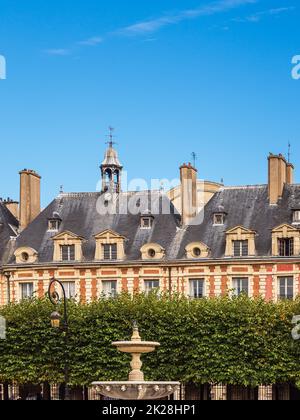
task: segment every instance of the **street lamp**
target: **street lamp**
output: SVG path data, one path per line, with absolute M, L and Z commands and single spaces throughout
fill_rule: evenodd
M 50 318 L 52 327 L 57 329 L 61 329 L 64 333 L 65 347 L 65 365 L 64 369 L 65 381 L 65 393 L 64 400 L 69 400 L 70 396 L 68 382 L 69 384 L 69 367 L 67 349 L 69 334 L 68 315 L 68 311 L 66 293 L 63 283 L 57 279 L 53 278 L 50 282 L 48 292 L 49 299 L 54 306 L 57 307 L 61 300 L 59 295 L 55 288 L 55 284 L 59 285 L 62 291 L 63 299 L 64 312 L 62 316 L 59 312 L 55 311 L 51 314 Z
M 4 274 L 6 278 L 7 284 L 7 303 L 10 304 L 10 285 L 11 273 L 9 272 L 5 272 L 5 274 Z

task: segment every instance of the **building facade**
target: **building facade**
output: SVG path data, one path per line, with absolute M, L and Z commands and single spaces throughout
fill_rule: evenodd
M 102 191 L 93 193 L 62 193 L 44 210 L 40 211 L 40 176 L 32 170 L 20 171 L 20 204 L 10 200 L 0 200 L 0 305 L 34 296 L 41 298 L 46 294 L 51 278 L 56 277 L 64 283 L 68 297 L 85 302 L 123 292 L 148 292 L 155 289 L 168 293 L 177 292 L 193 298 L 221 296 L 230 292 L 236 294 L 245 293 L 251 296 L 263 296 L 266 300 L 293 299 L 300 293 L 300 186 L 293 182 L 293 166 L 281 155 L 270 155 L 268 159 L 268 182 L 264 185 L 229 187 L 210 182 L 199 182 L 196 169 L 190 164 L 180 166 L 181 185 L 168 193 L 161 191 L 122 192 L 122 165 L 111 141 L 101 165 Z M 203 206 L 198 206 L 202 196 Z

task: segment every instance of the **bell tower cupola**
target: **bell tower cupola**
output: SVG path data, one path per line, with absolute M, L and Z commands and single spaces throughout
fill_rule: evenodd
M 114 143 L 113 128 L 110 127 L 110 132 L 109 136 L 108 147 L 105 153 L 105 157 L 100 167 L 101 171 L 102 181 L 102 192 L 121 193 L 121 178 L 123 166 L 121 164 L 119 160 L 117 151 L 114 148 Z

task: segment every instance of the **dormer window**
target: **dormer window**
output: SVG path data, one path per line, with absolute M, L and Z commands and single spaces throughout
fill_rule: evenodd
M 300 210 L 294 210 L 293 213 L 293 223 L 296 224 L 300 224 Z
M 52 232 L 57 232 L 59 230 L 60 224 L 60 220 L 56 219 L 50 219 L 49 222 L 48 226 L 48 230 Z
M 153 225 L 153 217 L 142 217 L 141 220 L 141 228 L 144 229 L 151 229 Z
M 54 212 L 52 218 L 51 217 L 48 221 L 48 231 L 53 232 L 58 232 L 62 221 L 58 213 L 56 212 Z
M 75 245 L 62 245 L 60 246 L 61 256 L 61 261 L 75 261 Z
M 107 261 L 108 260 L 117 260 L 118 258 L 118 251 L 117 244 L 104 244 L 102 245 L 103 249 L 103 259 Z
M 220 226 L 224 225 L 225 221 L 225 213 L 215 213 L 214 215 L 214 219 L 213 221 L 215 226 Z

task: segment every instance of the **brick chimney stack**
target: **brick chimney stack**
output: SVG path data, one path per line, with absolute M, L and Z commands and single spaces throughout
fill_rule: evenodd
M 268 180 L 269 200 L 271 205 L 276 205 L 283 194 L 285 184 L 294 184 L 294 167 L 290 162 L 289 164 L 282 154 L 274 155 L 271 152 L 268 158 Z
M 34 171 L 25 169 L 20 172 L 20 229 L 23 230 L 38 216 L 41 210 L 40 187 L 40 183 L 41 177 Z
M 182 225 L 188 225 L 190 221 L 196 217 L 198 213 L 197 192 L 197 170 L 189 163 L 188 165 L 184 164 L 180 167 L 181 187 L 182 212 Z

